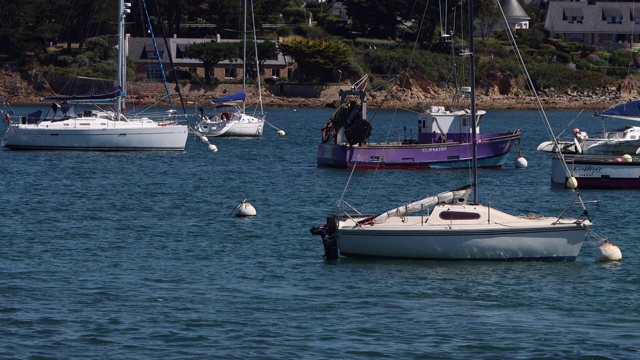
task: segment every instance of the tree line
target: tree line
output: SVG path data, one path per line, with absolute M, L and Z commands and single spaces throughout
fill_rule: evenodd
M 343 0 L 350 22 L 327 14 L 328 2 L 307 3 L 303 0 L 247 0 L 252 7 L 247 12 L 256 16 L 248 23 L 256 27 L 260 41 L 258 59 L 267 59 L 276 50 L 273 41 L 280 37 L 277 50 L 292 57 L 298 64 L 297 81 L 321 83 L 360 77 L 364 74 L 397 74 L 410 68 L 435 82 L 449 79 L 452 53 L 450 45 L 441 41 L 442 34 L 452 35 L 460 51 L 466 47 L 468 17 L 467 3 L 420 0 Z M 117 0 L 30 0 L 18 1 L 0 0 L 0 62 L 24 70 L 37 68 L 62 74 L 111 78 L 115 67 L 113 47 L 115 43 Z M 518 41 L 528 62 L 539 68 L 534 70 L 535 81 L 544 86 L 562 88 L 585 85 L 585 81 L 601 86 L 611 81 L 610 75 L 625 76 L 624 69 L 636 63 L 635 54 L 619 51 L 599 52 L 592 46 L 549 38 L 544 29 L 546 8 L 520 2 L 530 18 L 530 29 L 517 31 Z M 163 31 L 170 36 L 214 39 L 217 33 L 224 38 L 241 38 L 245 0 L 132 0 L 131 13 L 127 17 L 127 32 L 136 37 L 147 37 L 151 29 L 157 35 Z M 517 68 L 517 62 L 510 52 L 508 39 L 498 30 L 492 38 L 487 37 L 500 19 L 494 0 L 473 0 L 478 29 L 482 36 L 482 42 L 477 42 L 479 79 L 491 79 L 484 71 L 502 72 Z M 238 45 L 206 42 L 210 45 L 191 45 L 186 50 L 190 57 L 201 59 L 205 69 L 224 59 L 238 59 Z M 572 62 L 579 71 L 558 77 L 545 76 Z M 56 52 L 50 49 L 56 44 Z
M 94 0 L 26 0 L 22 1 L 0 0 L 0 41 L 4 46 L 0 47 L 0 60 L 7 61 L 28 54 L 43 52 L 52 44 L 63 44 L 70 50 L 73 43 L 78 45 L 81 52 L 89 38 L 100 36 L 116 36 L 117 0 L 104 1 Z M 280 30 L 286 35 L 286 28 L 299 28 L 298 33 L 311 33 L 316 37 L 328 37 L 334 35 L 347 38 L 364 37 L 382 39 L 396 39 L 398 26 L 402 23 L 411 24 L 423 22 L 420 32 L 425 39 L 433 37 L 438 19 L 438 3 L 425 0 L 417 0 L 410 9 L 406 0 L 343 0 L 352 21 L 350 26 L 336 17 L 327 15 L 328 2 L 306 4 L 305 0 L 248 0 L 255 17 L 256 28 L 260 29 L 266 24 L 283 26 Z M 141 37 L 147 34 L 148 13 L 155 31 L 162 24 L 166 33 L 180 37 L 215 37 L 216 32 L 226 38 L 238 37 L 244 18 L 244 0 L 132 0 L 131 14 L 127 16 L 127 30 L 133 37 Z M 417 26 L 410 25 L 405 27 L 410 37 L 419 36 Z M 311 21 L 317 22 L 322 28 L 314 32 L 304 28 Z M 423 12 L 413 9 L 426 9 L 427 18 L 423 20 Z

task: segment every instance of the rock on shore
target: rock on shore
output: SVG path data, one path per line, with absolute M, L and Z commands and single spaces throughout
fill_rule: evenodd
M 544 109 L 549 110 L 600 110 L 622 102 L 638 98 L 639 80 L 629 78 L 620 82 L 619 86 L 595 91 L 571 91 L 562 93 L 553 89 L 543 89 L 538 92 L 538 98 Z M 370 107 L 397 108 L 419 110 L 431 105 L 447 105 L 451 102 L 453 90 L 430 82 L 424 79 L 415 78 L 405 81 L 400 81 L 404 86 L 395 86 L 389 91 L 378 91 L 369 93 L 368 103 Z M 38 104 L 43 97 L 54 95 L 52 88 L 43 77 L 35 71 L 26 73 L 5 72 L 2 75 L 3 80 L 0 84 L 0 95 L 4 97 L 4 101 L 14 104 Z M 508 84 L 505 86 L 496 85 L 476 90 L 476 103 L 478 109 L 538 109 L 538 100 L 529 93 Z M 325 86 L 319 97 L 308 98 L 276 96 L 263 87 L 262 94 L 264 108 L 310 108 L 333 107 L 338 103 L 338 89 L 348 89 L 350 85 L 346 84 L 339 86 Z M 182 87 L 183 98 L 191 106 L 208 106 L 212 98 L 233 93 L 242 89 L 240 84 L 222 84 L 215 87 L 207 87 L 188 85 Z M 160 83 L 135 82 L 128 84 L 128 101 L 136 103 L 144 101 L 148 103 L 158 102 L 166 104 L 166 95 Z M 249 99 L 258 99 L 257 87 L 253 86 L 247 90 Z M 172 98 L 174 102 L 178 101 L 178 97 L 176 93 Z M 171 83 L 170 88 L 175 88 Z

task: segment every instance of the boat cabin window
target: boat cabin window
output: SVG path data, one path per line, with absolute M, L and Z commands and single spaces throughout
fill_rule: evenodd
M 445 212 L 441 212 L 439 215 L 440 219 L 445 220 L 475 220 L 480 219 L 480 214 L 478 213 L 471 212 L 451 211 L 447 211 Z

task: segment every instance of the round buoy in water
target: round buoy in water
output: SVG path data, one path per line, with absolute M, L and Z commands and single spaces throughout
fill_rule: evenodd
M 576 178 L 572 176 L 573 177 L 569 177 L 566 182 L 566 188 L 571 189 L 576 189 L 578 186 L 578 182 Z
M 607 241 L 597 248 L 595 255 L 596 261 L 602 262 L 611 261 L 622 261 L 622 255 L 620 249 L 614 244 Z
M 239 217 L 256 216 L 256 209 L 249 203 L 245 200 L 244 200 L 235 208 L 234 212 L 234 216 Z
M 277 131 L 277 134 L 280 136 L 285 136 L 285 131 L 280 129 L 280 130 Z
M 200 140 L 206 143 L 210 142 L 209 141 L 207 137 L 203 135 L 201 137 L 200 135 Z
M 624 162 L 632 162 L 633 160 L 633 159 L 630 154 L 626 154 L 622 156 L 623 163 Z
M 213 152 L 217 152 L 218 150 L 218 149 L 214 144 L 210 144 L 208 147 L 209 150 Z
M 515 167 L 518 168 L 527 168 L 528 164 L 527 160 L 523 157 L 518 157 L 515 162 Z

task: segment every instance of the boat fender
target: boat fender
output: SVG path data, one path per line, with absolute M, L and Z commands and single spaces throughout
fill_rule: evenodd
M 617 261 L 622 261 L 622 257 L 621 250 L 614 244 L 606 240 L 596 251 L 595 255 L 596 261 L 600 262 Z
M 329 120 L 327 124 L 322 129 L 322 143 L 325 143 L 329 141 L 334 134 L 335 133 L 335 129 L 334 129 L 332 120 Z
M 7 125 L 9 125 L 11 121 L 11 115 L 7 113 L 5 116 L 6 121 Z
M 582 149 L 580 144 L 577 138 L 575 138 L 574 141 L 575 149 L 577 154 L 582 154 Z
M 225 112 L 221 114 L 221 119 L 227 121 L 229 121 L 231 118 L 231 114 L 227 112 Z

